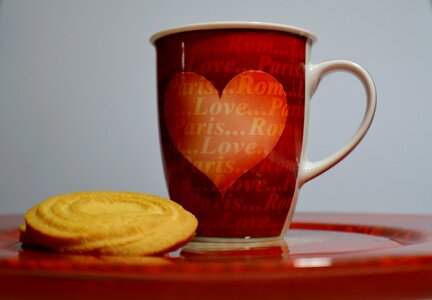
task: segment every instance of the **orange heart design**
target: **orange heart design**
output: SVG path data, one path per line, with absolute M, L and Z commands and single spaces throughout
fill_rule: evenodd
M 210 81 L 198 74 L 191 72 L 178 73 L 169 83 L 165 96 L 165 115 L 167 128 L 171 138 L 177 148 L 187 160 L 207 176 L 218 188 L 223 196 L 232 183 L 266 157 L 272 150 L 277 143 L 285 127 L 287 115 L 287 107 L 286 96 L 282 86 L 273 76 L 261 71 L 245 71 L 232 78 L 223 91 L 221 97 Z

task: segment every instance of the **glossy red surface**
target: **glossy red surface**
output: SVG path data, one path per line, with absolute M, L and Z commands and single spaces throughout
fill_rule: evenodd
M 22 221 L 22 216 L 0 216 L 0 299 L 225 299 L 407 299 L 432 297 L 432 216 L 341 214 L 296 214 L 292 227 L 282 244 L 241 250 L 195 253 L 175 252 L 166 257 L 123 258 L 66 256 L 35 249 L 23 249 L 18 240 L 18 227 Z

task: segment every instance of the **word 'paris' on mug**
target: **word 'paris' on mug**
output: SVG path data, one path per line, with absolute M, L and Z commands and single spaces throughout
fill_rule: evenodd
M 309 61 L 311 48 L 316 36 L 306 30 L 282 25 L 248 22 L 226 22 L 185 26 L 159 32 L 150 38 L 156 48 L 159 121 L 161 145 L 166 179 L 170 197 L 195 215 L 199 222 L 196 241 L 248 241 L 260 238 L 278 238 L 284 235 L 290 223 L 294 211 L 299 190 L 304 183 L 324 172 L 344 158 L 361 141 L 372 121 L 376 105 L 376 95 L 374 83 L 367 71 L 357 64 L 346 60 L 335 60 L 314 64 Z M 334 71 L 344 71 L 354 74 L 362 83 L 366 92 L 366 107 L 364 117 L 357 131 L 352 138 L 342 149 L 323 160 L 312 162 L 307 159 L 306 145 L 310 99 L 314 93 L 322 77 Z

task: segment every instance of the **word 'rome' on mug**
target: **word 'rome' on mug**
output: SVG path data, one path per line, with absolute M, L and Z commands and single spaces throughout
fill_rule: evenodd
M 316 36 L 303 29 L 281 25 L 250 22 L 226 22 L 185 26 L 159 32 L 150 38 L 157 50 L 157 69 L 159 126 L 165 173 L 170 197 L 195 215 L 199 221 L 196 239 L 207 241 L 248 241 L 258 238 L 277 238 L 283 235 L 289 226 L 294 211 L 299 190 L 304 183 L 324 172 L 344 158 L 361 140 L 371 124 L 376 106 L 376 95 L 374 83 L 368 73 L 356 63 L 344 60 L 334 60 L 312 65 L 309 60 L 311 48 Z M 310 98 L 316 90 L 321 78 L 333 71 L 344 71 L 352 73 L 362 82 L 366 92 L 366 109 L 361 125 L 350 141 L 339 151 L 327 158 L 316 162 L 309 161 L 306 156 L 307 132 Z

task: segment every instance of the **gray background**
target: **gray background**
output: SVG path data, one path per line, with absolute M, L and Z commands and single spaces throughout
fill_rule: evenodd
M 199 22 L 232 20 L 272 22 L 303 27 L 312 31 L 319 37 L 313 49 L 312 62 L 332 59 L 351 59 L 364 66 L 374 78 L 378 92 L 378 105 L 375 120 L 367 136 L 355 151 L 337 166 L 304 186 L 300 195 L 298 210 L 307 211 L 410 213 L 432 213 L 432 184 L 430 169 L 432 163 L 431 120 L 429 116 L 432 109 L 431 87 L 432 83 L 432 9 L 430 1 L 348 0 L 306 1 L 270 0 L 264 1 L 216 0 L 154 1 L 24 1 L 0 0 L 0 213 L 23 213 L 31 206 L 51 195 L 81 190 L 128 190 L 167 195 L 162 169 L 157 129 L 155 75 L 155 52 L 148 39 L 152 33 L 169 27 Z M 339 73 L 324 78 L 312 102 L 309 155 L 312 160 L 320 159 L 335 151 L 347 141 L 360 123 L 364 107 L 364 93 L 360 83 L 351 75 Z

